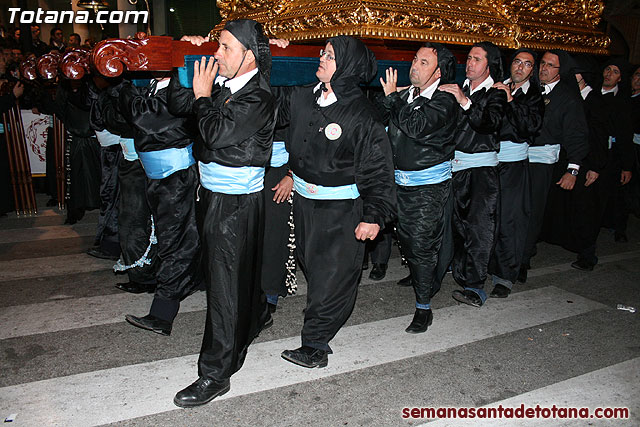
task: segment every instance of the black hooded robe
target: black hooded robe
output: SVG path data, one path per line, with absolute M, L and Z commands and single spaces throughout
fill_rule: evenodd
M 130 282 L 151 285 L 156 284 L 155 271 L 157 264 L 156 250 L 158 245 L 150 245 L 151 225 L 151 213 L 146 197 L 147 183 L 148 179 L 139 159 L 132 159 L 137 156 L 128 156 L 124 154 L 120 159 L 117 170 L 119 190 L 118 221 L 118 233 L 122 263 L 126 266 L 133 266 L 126 270 Z M 92 107 L 92 120 L 101 122 L 107 131 L 118 135 L 122 138 L 129 139 L 134 137 L 134 130 L 121 114 L 118 107 L 119 85 L 108 87 L 99 94 L 96 101 Z M 140 265 L 135 265 L 137 261 L 144 259 L 151 261 Z M 146 253 L 148 247 L 150 252 Z
M 146 191 L 147 201 L 155 221 L 158 264 L 156 272 L 157 286 L 149 314 L 172 323 L 179 309 L 180 301 L 195 291 L 199 284 L 198 269 L 200 258 L 200 241 L 196 224 L 195 194 L 198 181 L 197 166 L 194 164 L 184 169 L 178 170 L 166 177 L 159 179 L 149 179 Z M 191 144 L 194 134 L 185 118 L 176 117 L 169 112 L 167 104 L 167 88 L 160 89 L 155 94 L 146 88 L 140 90 L 128 82 L 121 86 L 119 97 L 120 112 L 133 125 L 135 132 L 134 139 L 137 153 L 162 150 L 170 148 L 184 148 Z
M 497 167 L 484 166 L 470 168 L 453 172 L 452 183 L 454 200 L 453 221 L 454 254 L 452 266 L 454 280 L 466 289 L 474 290 L 481 298 L 487 274 L 490 256 L 494 245 L 499 212 L 499 181 Z M 471 107 L 460 114 L 456 136 L 456 151 L 472 154 L 478 153 L 497 152 L 499 148 L 499 142 L 496 136 L 501 126 L 507 102 L 506 94 L 502 90 L 491 88 L 478 90 L 469 96 L 472 102 Z
M 270 317 L 260 282 L 264 228 L 264 190 L 234 192 L 223 189 L 213 191 L 206 188 L 205 178 L 202 174 L 203 164 L 216 164 L 231 168 L 250 167 L 264 168 L 270 160 L 276 111 L 276 101 L 266 77 L 259 70 L 246 84 L 233 93 L 226 87 L 215 85 L 211 96 L 194 99 L 193 90 L 181 88 L 175 74 L 170 85 L 170 108 L 181 115 L 193 112 L 197 115 L 199 132 L 194 147 L 194 155 L 200 164 L 202 185 L 199 190 L 198 213 L 198 226 L 202 242 L 203 260 L 202 265 L 207 294 L 207 312 L 205 328 L 198 364 L 198 375 L 220 382 L 228 379 L 242 367 L 248 348 Z
M 355 239 L 355 230 L 360 222 L 377 224 L 382 228 L 395 217 L 395 190 L 391 150 L 387 135 L 375 109 L 366 98 L 358 86 L 361 81 L 368 81 L 375 75 L 376 63 L 372 53 L 360 42 L 350 37 L 340 36 L 328 40 L 336 52 L 336 69 L 330 84 L 338 102 L 320 108 L 316 101 L 318 95 L 311 86 L 293 88 L 281 102 L 279 120 L 290 125 L 289 152 L 289 164 L 294 174 L 310 184 L 332 187 L 356 184 L 360 196 L 354 199 L 326 200 L 310 199 L 298 193 L 294 199 L 294 216 L 297 258 L 308 284 L 307 304 L 302 332 L 302 345 L 331 352 L 328 344 L 351 314 L 355 303 L 364 254 L 364 242 Z M 325 129 L 329 125 L 337 125 L 341 130 L 340 136 L 332 140 L 326 137 Z
M 494 249 L 490 260 L 489 271 L 493 276 L 493 282 L 510 288 L 516 282 L 524 249 L 531 206 L 530 193 L 529 170 L 528 159 L 517 161 L 501 161 L 497 167 L 500 187 L 500 209 L 498 217 L 498 229 Z M 505 116 L 499 134 L 500 141 L 509 141 L 520 144 L 530 144 L 539 131 L 542 125 L 544 110 L 544 105 L 540 89 L 530 81 L 526 94 L 520 87 L 513 95 L 513 100 L 506 105 Z
M 417 171 L 427 169 L 452 159 L 455 147 L 454 137 L 456 129 L 459 105 L 451 94 L 436 89 L 431 98 L 420 96 L 407 103 L 411 88 L 403 91 L 392 93 L 384 98 L 383 104 L 389 115 L 389 126 L 388 133 L 394 155 L 394 165 L 396 169 L 404 171 Z M 427 305 L 440 288 L 442 276 L 438 268 L 440 260 L 448 251 L 441 251 L 443 241 L 447 235 L 448 218 L 451 214 L 451 178 L 438 183 L 414 186 L 397 185 L 398 211 L 398 238 L 409 267 L 417 303 Z M 448 266 L 450 259 L 445 262 Z

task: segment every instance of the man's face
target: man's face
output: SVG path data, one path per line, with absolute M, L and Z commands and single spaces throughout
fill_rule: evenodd
M 22 53 L 20 49 L 13 49 L 11 50 L 12 54 L 12 59 L 14 62 L 18 62 L 22 60 Z
M 475 81 L 482 82 L 488 77 L 490 72 L 485 50 L 479 47 L 473 47 L 468 54 L 466 65 L 466 76 L 471 82 Z
M 559 60 L 558 56 L 547 51 L 543 56 L 540 63 L 539 74 L 540 82 L 544 84 L 552 83 L 560 79 L 560 67 Z
M 63 34 L 61 30 L 56 30 L 54 33 L 54 39 L 58 42 L 62 42 L 63 38 Z
M 31 26 L 32 39 L 39 39 L 41 31 L 40 27 L 37 25 L 33 25 L 35 26 Z
M 69 38 L 69 45 L 72 46 L 80 46 L 80 41 L 78 37 L 74 35 L 70 35 Z
M 632 89 L 635 93 L 635 91 L 640 91 L 640 67 L 635 70 L 635 71 L 632 76 L 631 83 Z
M 414 58 L 411 66 L 409 78 L 412 85 L 419 88 L 424 89 L 428 87 L 440 77 L 440 72 L 435 70 L 438 68 L 437 54 L 435 49 L 422 47 L 418 50 Z
M 327 43 L 323 52 L 325 53 L 320 55 L 320 61 L 316 75 L 320 82 L 326 83 L 330 83 L 331 79 L 336 71 L 336 65 L 335 52 L 331 43 Z
M 535 60 L 531 54 L 526 52 L 520 52 L 513 60 L 511 66 L 511 81 L 517 84 L 525 82 L 531 77 L 533 70 Z
M 20 29 L 16 29 L 14 32 L 14 36 L 13 36 L 15 40 L 19 40 L 20 39 L 21 31 Z
M 222 30 L 220 34 L 219 47 L 214 56 L 219 65 L 218 74 L 221 76 L 228 78 L 232 78 L 236 75 L 242 75 L 245 68 L 246 70 L 250 58 L 245 58 L 243 63 L 243 59 L 245 55 L 252 55 L 232 34 L 232 33 L 226 30 Z
M 621 73 L 619 68 L 615 65 L 609 65 L 604 69 L 603 74 L 603 88 L 610 89 L 617 85 L 621 78 Z

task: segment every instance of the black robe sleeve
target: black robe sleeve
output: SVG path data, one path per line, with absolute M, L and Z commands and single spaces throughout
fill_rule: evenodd
M 579 100 L 568 99 L 564 102 L 568 102 L 566 115 L 563 122 L 561 146 L 566 150 L 568 164 L 571 163 L 582 165 L 589 151 L 588 134 L 588 126 L 585 119 L 584 108 L 580 102 L 581 98 L 578 96 Z
M 169 112 L 176 116 L 182 116 L 194 114 L 193 107 L 195 100 L 194 92 L 192 88 L 185 88 L 180 85 L 177 71 L 174 71 L 170 81 L 168 92 L 167 101 Z
M 272 96 L 266 97 L 264 91 L 255 91 L 244 95 L 241 102 L 234 99 L 233 94 L 227 101 L 218 99 L 225 94 L 219 90 L 217 96 L 214 92 L 211 97 L 203 97 L 194 101 L 193 109 L 197 115 L 198 128 L 205 147 L 209 150 L 213 150 L 238 145 L 260 131 L 272 120 L 276 102 Z
M 467 116 L 471 129 L 481 134 L 490 134 L 496 132 L 500 129 L 507 103 L 507 97 L 505 91 L 494 88 L 490 88 L 480 99 L 479 103 L 473 95 L 471 97 L 472 103 L 469 109 L 463 111 L 463 115 Z
M 451 120 L 456 121 L 458 105 L 454 98 L 441 91 L 436 91 L 429 102 L 425 103 L 419 108 L 415 108 L 404 100 L 398 92 L 391 93 L 383 99 L 383 104 L 388 114 L 389 120 L 395 124 L 400 130 L 410 138 L 415 139 L 417 143 L 423 138 L 444 127 L 447 122 Z
M 534 88 L 530 88 L 526 96 L 515 98 L 512 102 L 508 102 L 506 108 L 506 119 L 513 128 L 520 139 L 520 141 L 525 140 L 530 140 L 537 135 L 543 123 L 544 107 L 544 103 L 540 91 L 536 91 Z
M 383 229 L 385 224 L 390 223 L 395 220 L 397 213 L 394 174 L 391 147 L 385 130 L 381 122 L 372 121 L 367 126 L 362 128 L 363 133 L 356 144 L 354 157 L 356 185 L 363 201 L 363 213 L 362 222 L 378 224 Z

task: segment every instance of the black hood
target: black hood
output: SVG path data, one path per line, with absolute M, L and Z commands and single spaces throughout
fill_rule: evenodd
M 260 72 L 269 83 L 272 59 L 268 39 L 264 34 L 261 24 L 254 20 L 242 19 L 238 20 L 228 21 L 223 28 L 228 31 L 247 49 L 252 51 L 256 59 L 257 66 Z
M 366 83 L 372 80 L 375 76 L 377 72 L 377 62 L 374 54 L 361 41 L 349 36 L 337 36 L 327 40 L 327 43 L 331 43 L 335 53 L 336 70 L 330 81 L 331 87 L 337 98 L 340 103 L 355 96 L 359 96 L 363 93 L 358 86 L 362 83 Z
M 455 83 L 457 61 L 454 55 L 445 47 L 442 44 L 434 42 L 427 42 L 421 47 L 433 49 L 436 51 L 438 65 L 441 75 L 440 80 L 440 84 L 444 84 Z

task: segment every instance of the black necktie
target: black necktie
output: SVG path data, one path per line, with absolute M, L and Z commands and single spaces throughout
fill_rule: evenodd
M 469 97 L 470 95 L 470 87 L 469 85 L 465 85 L 463 88 L 463 92 L 466 97 Z
M 416 87 L 414 87 L 413 92 L 413 100 L 415 100 L 419 97 L 421 92 L 420 88 Z

